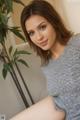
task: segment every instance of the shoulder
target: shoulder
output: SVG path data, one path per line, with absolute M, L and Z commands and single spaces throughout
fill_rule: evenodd
M 69 43 L 69 44 L 74 45 L 72 46 L 79 47 L 80 49 L 80 33 L 74 35 L 70 38 Z
M 80 34 L 75 34 L 77 35 L 73 35 L 70 39 L 68 43 L 68 45 L 67 49 L 68 47 L 67 51 L 69 52 L 67 52 L 69 57 L 71 57 L 71 61 L 75 61 L 76 63 L 78 60 L 80 65 Z

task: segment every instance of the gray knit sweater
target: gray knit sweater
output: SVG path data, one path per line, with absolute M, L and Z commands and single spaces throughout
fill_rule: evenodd
M 74 35 L 69 41 L 67 46 L 66 46 L 63 54 L 56 60 L 51 59 L 48 65 L 47 66 L 43 66 L 42 69 L 47 79 L 47 84 L 49 95 L 50 95 L 54 96 L 54 100 L 57 106 L 58 106 L 63 109 L 65 109 L 67 115 L 66 120 L 80 120 L 80 34 L 76 35 Z

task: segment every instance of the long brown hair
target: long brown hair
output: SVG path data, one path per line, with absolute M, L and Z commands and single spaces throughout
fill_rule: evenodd
M 40 56 L 43 64 L 44 64 L 48 63 L 50 58 L 51 58 L 52 55 L 50 51 L 49 50 L 45 51 L 40 48 L 33 43 L 30 38 L 28 34 L 26 29 L 25 22 L 33 15 L 39 15 L 43 17 L 52 25 L 56 32 L 57 38 L 59 39 L 57 39 L 62 45 L 66 45 L 69 39 L 72 35 L 71 31 L 67 30 L 67 28 L 65 27 L 61 18 L 54 8 L 53 7 L 53 6 L 46 1 L 42 0 L 34 0 L 31 2 L 27 6 L 26 5 L 22 11 L 21 16 L 21 25 L 24 33 L 29 44 L 34 50 L 37 54 L 38 55 Z

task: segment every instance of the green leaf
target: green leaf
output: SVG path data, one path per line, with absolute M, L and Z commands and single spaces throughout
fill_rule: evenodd
M 10 63 L 5 63 L 3 67 L 4 67 L 5 70 L 10 71 Z
M 15 57 L 17 52 L 17 48 L 14 52 L 13 57 Z
M 25 4 L 20 0 L 13 0 L 13 1 L 22 5 L 23 6 L 25 6 Z
M 28 52 L 23 50 L 22 50 L 18 51 L 16 51 L 16 54 L 29 54 L 27 55 L 32 54 Z
M 14 64 L 19 58 L 19 56 L 15 56 L 12 61 Z
M 15 27 L 11 27 L 10 29 L 14 29 L 15 31 L 15 29 L 19 31 L 21 31 L 19 26 L 13 26 Z
M 8 22 L 8 18 L 7 15 L 1 12 L 0 13 L 0 24 L 6 24 Z
M 17 49 L 16 49 L 13 54 L 13 61 L 19 60 L 17 59 L 21 56 L 18 55 L 25 54 L 29 54 L 27 55 L 32 54 L 28 52 L 23 50 L 18 51 Z
M 19 32 L 21 32 L 17 27 L 16 27 L 9 28 L 10 31 L 14 33 L 14 34 L 25 42 L 26 42 L 26 40 L 24 36 Z
M 2 73 L 4 80 L 6 78 L 7 74 L 8 71 L 4 68 L 3 67 Z
M 9 48 L 9 54 L 11 54 L 13 47 L 11 45 Z
M 6 5 L 7 13 L 12 12 L 13 8 L 12 9 L 13 5 L 13 1 L 11 0 L 5 0 L 5 3 L 4 4 Z
M 4 3 L 4 0 L 0 0 L 0 7 L 2 7 Z
M 17 53 L 17 48 L 14 52 L 12 58 L 13 56 L 12 60 L 14 64 L 17 60 L 18 60 L 19 56 Z
M 2 13 L 0 13 L 0 42 L 4 41 L 4 37 L 5 38 L 8 31 L 7 22 L 8 24 L 8 19 L 6 15 Z
M 20 59 L 17 61 L 23 64 L 27 67 L 29 68 L 29 67 L 26 61 L 22 59 Z
M 0 43 L 3 43 L 4 42 L 4 38 L 2 34 L 0 34 Z

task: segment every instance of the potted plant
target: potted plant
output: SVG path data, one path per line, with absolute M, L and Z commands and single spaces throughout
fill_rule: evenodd
M 1 52 L 0 53 L 0 58 L 3 62 L 3 66 L 2 73 L 4 79 L 6 78 L 8 71 L 11 74 L 12 78 L 12 79 L 14 82 L 17 88 L 17 90 L 18 90 L 25 105 L 25 107 L 29 107 L 29 105 L 27 101 L 26 97 L 22 89 L 18 79 L 17 75 L 15 71 L 15 69 L 17 70 L 20 76 L 26 90 L 27 91 L 33 105 L 34 103 L 34 102 L 27 86 L 27 84 L 26 84 L 21 72 L 17 63 L 18 63 L 18 62 L 23 64 L 27 67 L 29 67 L 26 61 L 21 58 L 20 57 L 21 54 L 27 54 L 29 55 L 30 53 L 28 51 L 15 49 L 14 49 L 11 44 L 9 47 L 10 48 L 7 48 L 7 44 L 6 46 L 8 40 L 8 36 L 9 32 L 11 32 L 17 36 L 18 37 L 25 42 L 26 41 L 24 37 L 21 33 L 20 27 L 16 26 L 10 26 L 9 27 L 8 22 L 11 16 L 11 14 L 13 11 L 13 2 L 15 2 L 19 4 L 24 5 L 20 0 L 0 0 L 0 44 L 2 48 Z

